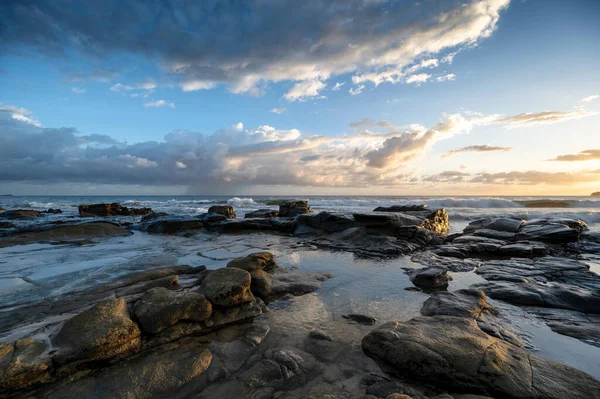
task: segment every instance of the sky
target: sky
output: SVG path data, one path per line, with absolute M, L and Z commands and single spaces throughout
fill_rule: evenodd
M 301 2 L 270 0 L 208 1 L 67 1 L 5 0 L 0 3 L 0 193 L 19 195 L 470 195 L 588 195 L 600 187 L 600 0 L 479 0 L 445 1 L 338 0 Z

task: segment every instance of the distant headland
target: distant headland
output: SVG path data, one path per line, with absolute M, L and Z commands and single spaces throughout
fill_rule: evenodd
M 600 190 L 599 192 L 595 192 L 590 195 L 592 196 L 600 196 Z

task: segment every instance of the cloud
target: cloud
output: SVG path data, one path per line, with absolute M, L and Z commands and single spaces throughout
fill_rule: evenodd
M 592 96 L 588 96 L 582 99 L 581 102 L 587 102 L 585 103 L 591 102 L 599 98 L 600 98 L 600 95 L 590 95 Z
M 175 104 L 172 102 L 171 102 L 164 100 L 156 100 L 158 101 L 153 101 L 145 103 L 144 102 L 144 107 L 162 107 L 167 106 L 171 108 L 175 108 Z
M 358 95 L 362 93 L 365 87 L 364 85 L 359 85 L 358 87 L 354 88 L 350 88 L 348 92 L 349 92 L 350 95 L 354 96 Z
M 582 171 L 573 173 L 567 172 L 524 171 L 511 171 L 509 172 L 487 173 L 480 173 L 468 181 L 471 183 L 505 185 L 517 184 L 522 185 L 547 185 L 564 186 L 573 185 L 590 182 L 597 182 L 600 177 L 600 171 Z
M 411 83 L 420 84 L 426 82 L 430 77 L 431 79 L 431 75 L 424 73 L 420 73 L 422 74 L 417 74 L 409 76 L 406 80 L 406 83 L 411 84 Z
M 78 94 L 84 94 L 86 91 L 86 89 L 81 88 L 77 87 L 73 87 L 71 90 L 73 93 Z
M 5 105 L 0 102 L 0 116 L 8 114 L 12 119 L 20 121 L 37 127 L 41 127 L 41 123 L 38 121 L 31 118 L 30 115 L 33 113 L 29 110 L 24 108 L 17 107 L 12 105 Z
M 326 84 L 319 80 L 306 80 L 308 81 L 303 81 L 294 85 L 284 96 L 288 101 L 305 101 L 309 97 L 314 97 L 318 96 L 320 91 L 326 87 Z
M 459 153 L 468 152 L 492 152 L 505 151 L 509 151 L 513 149 L 513 147 L 492 146 L 486 145 L 472 145 L 452 150 L 442 155 L 441 158 L 446 158 Z
M 117 83 L 110 87 L 110 89 L 111 91 L 118 92 L 130 91 L 135 89 L 135 87 L 129 85 L 125 85 L 121 83 Z
M 449 81 L 453 81 L 456 79 L 456 75 L 452 73 L 444 75 L 440 76 L 438 76 L 434 79 L 438 82 Z
M 277 114 L 282 114 L 286 112 L 288 110 L 285 108 L 272 108 L 269 112 Z
M 50 2 L 2 2 L 0 6 L 4 24 L 0 38 L 0 51 L 27 55 L 33 47 L 50 56 L 89 61 L 91 65 L 118 59 L 125 55 L 153 62 L 164 75 L 177 81 L 184 91 L 210 89 L 223 84 L 234 93 L 260 93 L 264 86 L 272 82 L 294 81 L 301 86 L 285 97 L 291 100 L 302 98 L 294 93 L 307 85 L 324 84 L 332 77 L 352 73 L 362 83 L 369 81 L 375 84 L 400 81 L 406 70 L 416 67 L 431 68 L 440 64 L 435 55 L 444 55 L 441 62 L 446 62 L 462 48 L 474 45 L 494 32 L 502 11 L 509 5 L 509 0 L 467 0 L 459 2 L 421 1 L 419 8 L 410 3 L 366 0 L 335 0 L 313 3 L 309 8 L 302 2 L 266 2 L 258 0 L 239 2 L 156 2 L 107 0 L 90 7 L 71 7 L 68 0 L 58 0 Z M 72 81 L 86 78 L 85 74 L 71 74 Z M 115 22 L 107 28 L 107 21 Z M 114 73 L 106 79 L 114 79 Z
M 337 82 L 331 90 L 334 91 L 339 91 L 341 88 L 346 82 Z
M 595 112 L 591 112 L 581 109 L 577 109 L 570 111 L 563 112 L 555 111 L 547 111 L 536 113 L 523 113 L 515 116 L 502 118 L 498 119 L 497 122 L 507 124 L 509 128 L 514 128 L 528 126 L 548 125 L 569 120 L 579 119 L 597 114 Z
M 472 176 L 468 173 L 457 171 L 445 171 L 438 174 L 425 176 L 421 180 L 425 182 L 442 183 L 461 183 L 467 181 L 467 177 Z
M 591 149 L 589 150 L 585 150 L 575 154 L 560 155 L 553 159 L 548 160 L 550 161 L 581 161 L 596 160 L 600 160 L 600 149 Z
M 67 72 L 67 76 L 65 78 L 65 82 L 71 83 L 89 80 L 97 81 L 102 82 L 109 82 L 116 78 L 119 74 L 119 72 L 111 68 L 102 67 L 100 68 L 95 68 L 90 72 L 80 73 L 82 72 L 75 73 L 71 72 Z

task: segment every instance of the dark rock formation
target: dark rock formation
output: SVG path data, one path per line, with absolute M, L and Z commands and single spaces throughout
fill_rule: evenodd
M 176 234 L 184 231 L 201 229 L 205 226 L 203 222 L 197 219 L 188 219 L 171 217 L 167 216 L 168 217 L 159 217 L 153 218 L 148 221 L 144 222 L 139 226 L 140 230 L 155 234 Z
M 0 247 L 38 242 L 65 242 L 113 236 L 127 236 L 132 234 L 131 232 L 122 228 L 118 224 L 107 222 L 90 222 L 57 226 L 43 226 L 20 230 L 15 231 L 10 237 L 0 238 Z
M 16 225 L 12 224 L 14 223 L 6 222 L 0 222 L 0 229 L 3 229 L 16 228 Z
M 143 331 L 146 332 L 156 334 L 181 321 L 203 321 L 208 319 L 212 314 L 212 304 L 203 295 L 193 292 L 177 292 L 171 291 L 165 288 L 152 288 L 146 292 L 139 302 L 135 306 L 135 315 L 140 324 Z
M 153 219 L 155 219 L 161 217 L 168 216 L 168 214 L 163 212 L 153 212 L 146 215 L 141 218 L 141 222 L 147 222 Z
M 5 218 L 11 220 L 34 220 L 40 216 L 40 212 L 35 210 L 8 210 L 0 213 L 0 217 Z
M 577 398 L 597 398 L 600 394 L 600 382 L 580 371 L 542 358 L 516 346 L 488 335 L 479 328 L 475 320 L 453 316 L 416 317 L 405 323 L 389 322 L 369 333 L 362 341 L 363 351 L 377 362 L 384 370 L 417 383 L 434 384 L 437 388 L 446 389 L 452 392 L 473 393 L 495 397 L 518 398 L 550 398 L 554 399 Z
M 9 343 L 4 342 L 0 343 L 0 392 L 14 389 L 18 387 L 27 387 L 35 384 L 44 379 L 47 371 L 51 366 L 51 358 L 46 354 L 47 348 L 43 343 L 29 338 L 25 338 L 18 341 Z
M 211 206 L 208 210 L 208 214 L 214 213 L 222 215 L 229 219 L 233 219 L 236 218 L 236 215 L 233 207 L 229 205 L 214 205 L 216 206 Z
M 354 219 L 361 225 L 365 226 L 372 232 L 384 233 L 393 236 L 404 236 L 413 232 L 415 228 L 423 228 L 429 231 L 439 234 L 447 234 L 449 230 L 449 221 L 447 212 L 443 209 L 433 211 L 428 211 L 384 212 L 354 213 Z
M 95 305 L 90 309 L 83 312 L 68 320 L 54 339 L 55 343 L 60 349 L 53 359 L 61 364 L 76 360 L 103 360 L 126 356 L 138 350 L 141 343 L 141 332 L 136 323 L 131 320 L 127 303 L 124 298 L 116 298 Z
M 436 267 L 430 267 L 424 269 L 418 270 L 414 272 L 410 275 L 410 280 L 416 286 L 425 290 L 433 290 L 444 289 L 448 287 L 450 278 L 447 274 L 447 270 L 442 268 Z
M 428 205 L 393 205 L 389 207 L 378 207 L 373 210 L 375 212 L 406 212 L 423 211 L 427 211 L 428 209 Z
M 335 213 L 323 211 L 319 213 L 313 214 L 312 213 L 300 215 L 295 219 L 299 227 L 302 226 L 309 226 L 313 228 L 307 231 L 309 233 L 316 231 L 322 231 L 328 233 L 333 233 L 338 232 L 355 227 L 358 225 L 354 218 L 340 213 Z M 297 228 L 295 234 L 304 233 Z
M 55 209 L 51 208 L 45 211 L 40 212 L 42 213 L 51 214 L 61 214 L 63 213 L 61 209 Z
M 279 203 L 279 208 L 278 217 L 294 217 L 301 214 L 311 213 L 312 209 L 308 205 L 308 200 L 287 200 Z
M 208 224 L 225 220 L 228 218 L 224 215 L 219 213 L 205 213 L 198 216 L 198 220 L 199 220 L 207 224 Z
M 149 214 L 153 212 L 151 208 L 130 208 L 124 207 L 119 203 L 103 204 L 97 204 L 79 205 L 78 208 L 80 215 L 86 216 L 87 215 L 92 215 L 104 217 L 117 216 L 141 216 Z
M 201 291 L 213 304 L 226 307 L 254 301 L 254 297 L 250 289 L 251 278 L 250 273 L 244 270 L 235 268 L 225 268 L 213 271 L 205 278 L 202 284 Z
M 267 209 L 258 209 L 258 210 L 246 213 L 244 217 L 247 218 L 267 218 L 276 217 L 280 214 L 277 210 Z

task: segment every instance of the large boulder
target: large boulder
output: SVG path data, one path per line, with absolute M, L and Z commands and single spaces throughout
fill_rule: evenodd
M 444 289 L 448 287 L 450 278 L 447 274 L 447 270 L 443 268 L 437 267 L 430 267 L 418 270 L 410 274 L 410 279 L 412 283 L 416 286 L 425 290 L 431 290 Z
M 175 392 L 196 380 L 208 369 L 212 360 L 212 353 L 202 345 L 192 342 L 187 342 L 179 344 L 168 344 L 119 363 L 113 366 L 101 370 L 94 375 L 66 383 L 56 390 L 42 396 L 51 399 L 82 398 L 145 398 L 172 397 Z
M 554 242 L 561 243 L 575 241 L 579 239 L 581 232 L 588 229 L 584 222 L 576 220 L 560 219 L 541 219 L 539 220 L 532 220 L 524 223 L 520 229 L 516 236 L 516 240 L 530 240 Z
M 245 257 L 238 258 L 234 259 L 228 263 L 226 267 L 231 268 L 231 267 L 245 270 L 249 272 L 257 270 L 264 270 L 270 272 L 274 270 L 277 266 L 272 253 L 266 252 L 258 252 L 250 254 Z
M 60 349 L 53 359 L 59 363 L 64 363 L 75 360 L 102 360 L 129 355 L 138 350 L 141 342 L 140 338 L 141 332 L 138 326 L 130 318 L 128 306 L 124 298 L 115 298 L 98 303 L 91 308 L 75 316 L 67 321 L 55 337 L 54 342 Z
M 47 348 L 43 343 L 29 338 L 25 338 L 15 342 L 5 343 L 0 343 L 0 392 L 28 386 L 34 384 L 51 366 L 51 360 L 47 353 Z
M 207 275 L 203 281 L 201 291 L 205 296 L 209 300 L 216 306 L 227 307 L 254 301 L 254 297 L 250 289 L 251 279 L 251 274 L 245 270 L 231 267 L 216 270 Z
M 209 214 L 214 213 L 222 215 L 230 219 L 236 218 L 236 214 L 233 207 L 229 205 L 214 205 L 209 208 L 208 211 Z
M 308 200 L 287 200 L 279 203 L 279 209 L 278 216 L 283 217 L 294 217 L 301 214 L 311 213 L 312 209 L 308 205 Z
M 408 322 L 389 322 L 369 333 L 362 341 L 363 351 L 377 362 L 383 369 L 404 379 L 423 384 L 433 384 L 438 388 L 460 393 L 472 393 L 495 397 L 516 398 L 540 398 L 559 399 L 600 397 L 600 382 L 582 372 L 529 353 L 523 349 L 484 333 L 473 319 L 449 316 L 416 317 Z
M 192 292 L 177 292 L 169 290 L 165 288 L 153 288 L 148 290 L 134 308 L 135 315 L 140 324 L 143 331 L 154 334 L 158 333 L 182 320 L 197 321 L 203 321 L 209 318 L 212 314 L 212 305 L 205 297 L 198 293 Z
M 415 228 L 421 228 L 439 234 L 447 234 L 449 231 L 449 220 L 447 212 L 443 209 L 433 211 L 395 212 L 372 212 L 354 213 L 353 215 L 358 224 L 367 227 L 369 231 L 375 233 L 379 232 L 383 234 L 395 236 L 412 235 L 415 233 Z
M 198 216 L 198 220 L 208 224 L 225 220 L 228 218 L 224 215 L 219 213 L 205 213 Z

